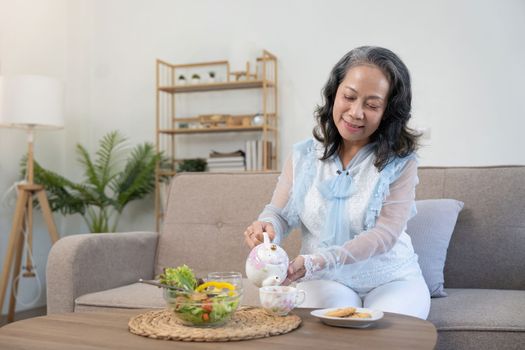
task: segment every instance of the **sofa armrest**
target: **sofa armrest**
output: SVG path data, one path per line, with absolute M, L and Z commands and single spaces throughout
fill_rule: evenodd
M 82 234 L 64 237 L 55 243 L 50 252 L 46 269 L 47 285 L 47 313 L 73 312 L 76 298 L 85 294 L 113 288 L 135 282 L 140 278 L 149 279 L 153 278 L 155 257 L 158 238 L 158 234 L 153 232 L 132 232 L 126 233 Z

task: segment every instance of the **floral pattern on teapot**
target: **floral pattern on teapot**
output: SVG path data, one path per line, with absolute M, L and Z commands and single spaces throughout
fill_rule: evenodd
M 287 275 L 287 271 L 289 263 L 289 259 L 287 253 L 278 245 L 270 242 L 267 232 L 263 232 L 264 239 L 263 243 L 256 246 L 252 249 L 246 261 L 246 274 L 249 280 L 257 286 L 259 287 L 266 286 L 279 285 L 283 282 Z

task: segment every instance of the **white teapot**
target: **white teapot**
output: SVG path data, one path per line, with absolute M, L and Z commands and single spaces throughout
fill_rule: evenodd
M 276 244 L 271 242 L 266 232 L 263 232 L 264 239 L 263 243 L 256 246 L 252 249 L 246 261 L 246 274 L 249 280 L 257 286 L 259 287 L 266 286 L 279 285 L 283 282 L 287 275 L 287 271 L 289 263 L 289 258 L 285 250 Z

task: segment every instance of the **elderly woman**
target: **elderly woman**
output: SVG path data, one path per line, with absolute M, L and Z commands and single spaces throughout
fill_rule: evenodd
M 261 243 L 264 230 L 274 242 L 279 243 L 291 229 L 299 227 L 302 232 L 301 254 L 290 262 L 286 284 L 297 282 L 297 288 L 306 290 L 307 298 L 303 306 L 320 307 L 357 306 L 410 315 L 426 319 L 430 305 L 430 296 L 409 237 L 405 231 L 407 222 L 415 213 L 415 187 L 418 181 L 416 156 L 417 136 L 407 126 L 411 113 L 411 88 L 409 70 L 396 54 L 384 48 L 367 46 L 354 49 L 342 57 L 332 70 L 323 90 L 324 102 L 315 112 L 316 124 L 312 138 L 294 145 L 293 152 L 286 161 L 271 201 L 260 215 L 245 231 L 245 242 L 251 247 Z

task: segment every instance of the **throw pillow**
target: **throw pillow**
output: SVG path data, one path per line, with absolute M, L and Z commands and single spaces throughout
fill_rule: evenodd
M 411 238 L 414 249 L 419 258 L 419 263 L 424 277 L 432 297 L 443 297 L 447 295 L 444 289 L 444 268 L 448 246 L 460 211 L 462 210 L 464 203 L 453 199 L 432 199 L 428 200 L 420 200 L 416 201 L 417 214 L 407 222 L 407 233 Z

